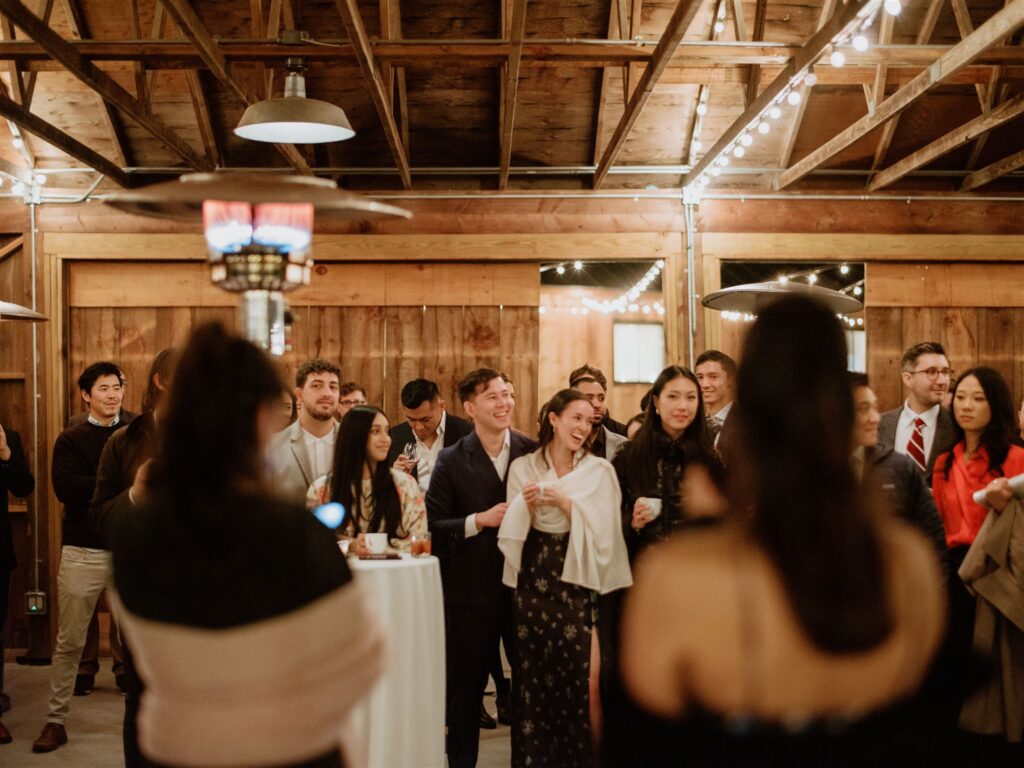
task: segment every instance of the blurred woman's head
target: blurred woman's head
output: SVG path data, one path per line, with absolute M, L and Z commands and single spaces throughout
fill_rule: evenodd
M 586 394 L 576 389 L 563 389 L 556 393 L 548 403 L 543 407 L 540 421 L 539 440 L 539 449 L 544 450 L 553 444 L 567 448 L 572 452 L 579 450 L 586 442 L 591 432 L 592 426 L 593 407 Z
M 350 409 L 341 421 L 336 441 L 331 483 L 331 500 L 340 502 L 350 513 L 347 519 L 357 525 L 362 518 L 362 481 L 368 477 L 371 481 L 373 504 L 373 510 L 367 530 L 377 531 L 382 521 L 389 536 L 396 536 L 401 523 L 400 501 L 386 460 L 392 442 L 387 418 L 379 408 L 369 405 L 360 405 Z
M 734 502 L 753 511 L 752 530 L 778 570 L 800 621 L 817 646 L 833 652 L 854 651 L 878 644 L 891 629 L 885 604 L 881 556 L 873 524 L 862 507 L 859 490 L 850 465 L 849 442 L 853 421 L 853 406 L 846 373 L 847 355 L 845 335 L 832 310 L 809 298 L 795 296 L 781 299 L 762 311 L 745 339 L 738 380 L 737 399 L 738 455 L 731 467 L 739 473 Z
M 1006 458 L 1012 440 L 1016 431 L 1016 422 L 1012 398 L 1005 380 L 996 370 L 988 367 L 978 367 L 963 372 L 952 387 L 952 398 L 954 445 L 970 437 L 987 450 L 990 469 L 996 474 L 1002 474 L 1002 465 Z M 953 455 L 951 451 L 943 468 L 947 478 L 952 465 Z M 939 451 L 952 446 L 935 446 Z
M 159 448 L 150 477 L 152 486 L 159 489 L 161 495 L 180 501 L 219 502 L 236 489 L 264 477 L 263 451 L 273 432 L 282 384 L 274 365 L 263 352 L 250 342 L 229 332 L 218 322 L 196 328 L 178 359 L 172 386 L 163 397 L 159 427 Z

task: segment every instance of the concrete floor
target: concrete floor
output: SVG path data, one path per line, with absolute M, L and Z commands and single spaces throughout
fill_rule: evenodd
M 49 666 L 37 667 L 7 664 L 5 670 L 5 688 L 12 701 L 12 709 L 3 715 L 3 721 L 12 732 L 14 740 L 10 745 L 0 745 L 0 768 L 118 768 L 123 765 L 121 734 L 124 698 L 116 689 L 108 660 L 104 660 L 105 667 L 97 677 L 95 692 L 87 697 L 73 697 L 67 724 L 68 744 L 51 753 L 33 754 L 30 747 L 44 726 L 49 694 Z M 500 725 L 497 730 L 481 731 L 481 746 L 478 768 L 505 768 L 510 765 L 510 729 Z M 494 698 L 488 696 L 484 701 L 489 711 L 494 715 Z M 430 768 L 426 766 L 411 766 L 408 768 Z

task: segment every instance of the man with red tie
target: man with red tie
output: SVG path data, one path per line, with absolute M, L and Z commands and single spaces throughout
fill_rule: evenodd
M 948 409 L 942 407 L 942 401 L 950 387 L 953 373 L 942 345 L 937 342 L 923 342 L 913 346 L 904 353 L 901 362 L 901 375 L 907 397 L 903 406 L 882 414 L 879 429 L 879 441 L 908 456 L 929 483 L 935 458 L 948 448 L 953 439 L 953 428 L 951 415 Z

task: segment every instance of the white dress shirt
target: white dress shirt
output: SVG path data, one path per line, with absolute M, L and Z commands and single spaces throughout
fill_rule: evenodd
M 506 473 L 508 469 L 510 456 L 510 430 L 506 428 L 502 447 L 497 456 L 488 456 L 491 460 L 498 475 L 502 479 L 506 478 Z M 465 530 L 465 537 L 469 538 L 478 534 L 479 529 L 475 522 L 476 514 L 471 514 L 466 517 Z
M 335 439 L 335 430 L 331 429 L 324 437 L 318 437 L 303 429 L 303 436 L 314 479 L 330 473 L 333 468 L 333 463 Z
M 444 446 L 444 436 L 446 424 L 446 412 L 442 411 L 441 419 L 435 433 L 434 444 L 429 446 L 414 433 L 417 449 L 417 457 L 416 474 L 419 485 L 425 494 L 428 489 L 431 473 L 440 452 Z
M 930 460 L 937 427 L 937 422 L 941 407 L 938 403 L 928 410 L 919 414 L 913 411 L 906 401 L 900 415 L 895 435 L 895 443 L 893 447 L 896 452 L 906 455 L 909 441 L 914 429 L 913 425 L 916 418 L 920 417 L 925 423 L 922 432 L 926 462 Z

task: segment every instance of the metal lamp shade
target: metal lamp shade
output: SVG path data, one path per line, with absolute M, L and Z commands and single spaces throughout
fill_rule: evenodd
M 26 307 L 13 303 L 4 301 L 0 301 L 0 321 L 11 321 L 18 320 L 32 322 L 37 322 L 48 321 L 47 317 Z
M 249 106 L 234 131 L 236 135 L 249 140 L 274 143 L 305 144 L 334 142 L 352 138 L 355 134 L 344 112 L 340 107 L 321 100 L 288 96 L 264 100 Z
M 821 302 L 834 312 L 846 314 L 861 311 L 864 307 L 859 300 L 840 292 L 819 286 L 788 281 L 772 281 L 734 286 L 705 295 L 702 300 L 703 306 L 720 311 L 731 311 L 755 315 L 775 301 L 785 296 L 795 294 L 807 296 Z

